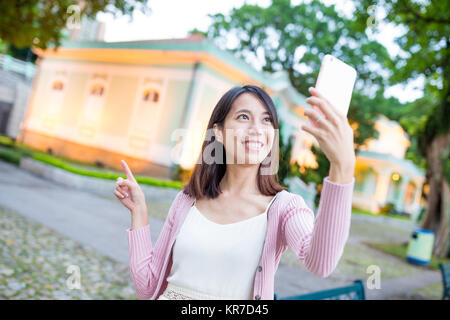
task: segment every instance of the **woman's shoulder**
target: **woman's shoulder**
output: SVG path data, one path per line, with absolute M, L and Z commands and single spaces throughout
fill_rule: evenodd
M 303 197 L 299 194 L 294 193 L 287 190 L 282 190 L 278 195 L 278 202 L 281 213 L 287 213 L 291 211 L 295 208 L 308 208 L 308 207 Z
M 190 195 L 185 193 L 183 189 L 179 191 L 178 191 L 175 196 L 172 202 L 167 215 L 167 218 L 170 223 L 172 223 L 180 216 L 176 213 L 179 212 L 181 207 L 188 205 L 189 202 L 193 199 Z

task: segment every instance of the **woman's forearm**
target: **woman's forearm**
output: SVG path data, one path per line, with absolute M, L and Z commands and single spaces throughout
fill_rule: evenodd
M 330 177 L 326 177 L 324 181 L 323 187 L 318 210 L 308 246 L 306 257 L 304 262 L 307 269 L 322 276 L 328 276 L 335 268 L 342 254 L 349 235 L 351 221 L 352 205 L 352 198 L 354 183 L 354 177 L 347 183 L 335 183 L 330 180 Z
M 144 208 L 137 209 L 131 212 L 131 230 L 132 230 L 145 226 L 149 224 L 148 217 L 148 212 L 146 207 Z
M 354 176 L 355 164 L 352 162 L 345 166 L 336 165 L 332 163 L 330 164 L 329 179 L 332 182 L 339 184 L 346 184 L 352 181 L 352 180 Z
M 289 248 L 296 253 L 298 257 L 309 271 L 321 277 L 326 277 L 331 274 L 336 267 L 343 252 L 349 234 L 351 218 L 352 198 L 354 183 L 354 177 L 348 184 L 338 184 L 331 181 L 329 177 L 325 177 L 317 215 L 306 205 L 303 199 L 300 195 L 295 195 L 286 209 L 288 212 L 286 219 L 284 230 L 284 237 Z

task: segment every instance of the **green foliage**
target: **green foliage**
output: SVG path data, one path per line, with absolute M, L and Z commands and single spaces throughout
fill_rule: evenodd
M 184 169 L 178 164 L 177 164 L 173 167 L 171 179 L 178 181 L 181 181 L 182 185 L 184 185 L 188 183 L 191 176 L 193 172 L 194 168 L 193 168 L 189 170 Z
M 14 145 L 14 140 L 8 137 L 4 136 L 0 136 L 0 145 L 7 147 L 13 147 Z
M 325 53 L 332 53 L 350 64 L 358 67 L 359 77 L 362 81 L 358 84 L 360 89 L 371 84 L 375 86 L 382 86 L 382 76 L 369 70 L 367 61 L 373 62 L 382 68 L 391 61 L 385 48 L 377 42 L 370 41 L 364 33 L 356 30 L 352 20 L 343 17 L 338 14 L 333 6 L 327 6 L 319 1 L 314 0 L 309 3 L 301 3 L 293 6 L 289 0 L 273 0 L 271 5 L 265 8 L 254 5 L 245 4 L 239 8 L 232 9 L 228 17 L 221 14 L 211 15 L 213 22 L 206 35 L 211 39 L 215 39 L 219 46 L 224 47 L 224 35 L 233 34 L 238 36 L 239 44 L 233 48 L 227 48 L 234 52 L 237 56 L 247 60 L 260 54 L 265 60 L 263 67 L 264 71 L 272 72 L 282 70 L 288 70 L 294 86 L 303 94 L 308 94 L 308 87 L 314 85 L 320 67 L 321 59 Z M 299 70 L 298 63 L 307 68 L 309 70 Z M 306 50 L 302 56 L 299 55 L 301 50 Z
M 380 43 L 370 40 L 367 35 L 352 18 L 347 18 L 339 14 L 333 5 L 328 6 L 317 0 L 294 5 L 288 0 L 274 0 L 266 9 L 255 5 L 245 4 L 238 8 L 232 9 L 228 15 L 219 14 L 211 15 L 212 23 L 205 33 L 195 29 L 193 33 L 202 33 L 223 49 L 231 50 L 237 57 L 249 62 L 259 58 L 263 61 L 262 70 L 269 72 L 287 70 L 291 83 L 303 95 L 310 96 L 308 87 L 314 86 L 323 56 L 330 53 L 356 68 L 358 76 L 348 114 L 349 124 L 357 124 L 354 141 L 356 146 L 363 145 L 370 138 L 378 138 L 378 133 L 374 126 L 374 120 L 377 115 L 381 114 L 398 119 L 404 114 L 404 105 L 395 98 L 384 98 L 385 79 L 391 72 L 393 62 L 386 49 Z M 319 167 L 315 173 L 309 169 L 303 178 L 320 184 L 328 173 L 329 165 L 319 150 L 314 149 L 313 153 L 318 157 Z M 231 48 L 226 40 L 228 36 L 235 36 L 239 42 Z
M 11 163 L 15 165 L 19 165 L 20 164 L 21 154 L 18 152 L 12 149 L 0 148 L 0 159 L 4 160 Z
M 394 203 L 390 202 L 389 202 L 382 206 L 381 205 L 380 209 L 379 213 L 385 215 L 393 213 L 395 209 L 395 207 Z
M 50 155 L 36 153 L 32 155 L 33 159 L 37 160 L 76 174 L 92 177 L 112 180 L 116 180 L 119 176 L 126 179 L 126 174 L 121 174 L 105 172 L 93 171 L 73 166 L 62 160 Z M 135 176 L 136 180 L 139 183 L 155 186 L 164 187 L 176 188 L 180 189 L 181 185 L 179 181 L 164 180 L 143 176 Z
M 68 9 L 72 5 L 76 5 L 82 2 L 75 0 L 54 0 L 50 1 L 44 0 L 9 0 L 7 1 L 0 1 L 0 10 L 1 14 L 0 25 L 0 38 L 6 43 L 12 44 L 18 48 L 36 46 L 44 49 L 51 45 L 59 46 L 63 35 L 63 30 L 66 26 L 69 17 L 74 18 L 74 12 Z M 104 12 L 111 13 L 116 16 L 120 14 L 129 15 L 137 8 L 144 12 L 148 11 L 147 0 L 91 0 L 87 1 L 83 1 L 85 7 L 80 8 L 80 18 L 86 17 L 91 18 L 95 18 L 98 12 Z
M 385 21 L 401 27 L 406 32 L 394 40 L 403 51 L 403 52 L 395 57 L 394 64 L 390 67 L 393 71 L 389 80 L 390 84 L 404 83 L 420 76 L 424 77 L 424 97 L 412 103 L 410 108 L 415 108 L 413 112 L 403 116 L 401 122 L 414 137 L 412 146 L 421 157 L 426 158 L 430 146 L 439 136 L 444 135 L 444 139 L 450 138 L 450 71 L 449 67 L 450 55 L 450 1 L 427 1 L 385 0 L 381 1 L 369 0 L 355 1 L 357 22 L 361 31 L 367 29 L 366 22 L 369 13 L 367 9 L 373 5 L 382 5 L 386 12 Z M 444 179 L 450 182 L 449 175 L 448 150 L 442 148 L 439 156 Z M 441 222 L 439 217 L 444 213 L 438 213 L 432 212 L 433 216 L 431 225 L 438 226 Z M 440 174 L 437 168 L 431 166 L 427 168 L 427 178 Z M 424 168 L 425 160 L 412 159 Z M 440 192 L 434 189 L 429 192 Z M 447 248 L 446 256 L 450 254 Z M 410 152 L 407 158 L 411 158 Z
M 284 183 L 284 179 L 295 174 L 291 168 L 291 163 L 290 163 L 292 147 L 293 143 L 292 140 L 292 136 L 289 137 L 287 143 L 284 143 L 284 136 L 282 133 L 282 129 L 284 125 L 282 120 L 280 118 L 279 123 L 279 143 L 280 149 L 279 162 L 278 175 L 278 179 L 281 185 L 287 187 Z
M 323 56 L 328 53 L 334 55 L 357 69 L 358 77 L 348 116 L 350 122 L 358 122 L 360 132 L 356 141 L 360 145 L 365 140 L 375 135 L 372 120 L 379 112 L 378 107 L 383 99 L 384 87 L 383 73 L 387 73 L 392 62 L 386 49 L 376 41 L 371 41 L 363 31 L 359 31 L 353 20 L 339 15 L 333 6 L 327 6 L 317 0 L 292 6 L 289 0 L 273 0 L 271 5 L 266 8 L 245 4 L 239 8 L 233 8 L 228 16 L 221 14 L 211 15 L 213 22 L 205 34 L 221 48 L 231 50 L 238 57 L 248 61 L 258 58 L 263 58 L 262 70 L 269 72 L 287 70 L 293 86 L 302 94 L 309 96 L 308 87 L 314 86 Z M 227 47 L 226 36 L 235 35 L 239 41 L 236 47 Z M 378 66 L 378 72 L 373 72 L 373 66 Z M 396 101 L 392 97 L 389 102 Z
M 401 119 L 403 124 L 407 125 L 409 133 L 417 136 L 417 149 L 424 158 L 428 147 L 436 136 L 442 133 L 448 133 L 450 129 L 450 95 L 449 84 L 450 76 L 449 72 L 450 50 L 450 1 L 439 1 L 417 2 L 402 0 L 385 0 L 381 1 L 369 0 L 355 1 L 358 30 L 367 30 L 367 20 L 371 12 L 368 7 L 374 5 L 382 5 L 387 14 L 385 21 L 402 27 L 406 32 L 394 40 L 404 52 L 396 56 L 390 68 L 392 72 L 389 80 L 390 84 L 404 83 L 423 75 L 425 80 L 424 93 L 424 98 L 414 102 L 404 115 L 410 117 L 406 119 Z
M 32 52 L 31 47 L 28 47 L 18 48 L 13 45 L 9 45 L 6 54 L 20 60 L 27 61 L 34 63 L 36 60 L 38 56 Z
M 380 243 L 364 242 L 368 246 L 396 257 L 406 261 L 406 257 L 408 245 L 407 243 L 388 243 L 384 242 Z M 428 269 L 435 270 L 439 270 L 439 263 L 450 263 L 450 259 L 446 258 L 441 258 L 432 256 L 429 264 L 421 267 Z

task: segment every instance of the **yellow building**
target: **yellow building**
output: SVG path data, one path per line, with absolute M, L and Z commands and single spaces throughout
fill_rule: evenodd
M 406 133 L 398 123 L 390 120 L 384 116 L 380 116 L 375 123 L 375 128 L 379 131 L 379 135 L 378 139 L 371 139 L 365 146 L 361 146 L 357 154 L 357 158 L 355 174 L 355 188 L 353 198 L 353 206 L 357 208 L 368 210 L 374 213 L 379 213 L 380 207 L 388 203 L 392 203 L 398 211 L 407 213 L 414 218 L 416 218 L 423 206 L 421 202 L 422 188 L 425 181 L 425 173 L 420 169 L 410 160 L 403 159 L 410 144 Z
M 222 95 L 233 86 L 245 84 L 254 84 L 265 88 L 274 100 L 280 118 L 283 122 L 283 136 L 286 142 L 290 135 L 298 136 L 301 124 L 306 121 L 303 110 L 310 107 L 303 96 L 292 87 L 286 73 L 282 72 L 272 75 L 257 71 L 233 55 L 218 48 L 209 41 L 198 35 L 182 39 L 118 42 L 88 41 L 65 41 L 57 51 L 35 49 L 39 57 L 38 70 L 33 83 L 33 91 L 19 140 L 28 145 L 61 156 L 89 163 L 100 163 L 109 167 L 121 169 L 120 159 L 125 159 L 135 172 L 162 178 L 170 178 L 171 169 L 176 163 L 186 169 L 192 168 L 198 156 L 211 112 Z M 302 147 L 297 145 L 292 157 L 296 160 Z M 312 136 L 296 140 L 298 144 L 312 140 Z

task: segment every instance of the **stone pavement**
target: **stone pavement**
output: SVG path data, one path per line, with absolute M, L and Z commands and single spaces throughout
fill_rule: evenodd
M 32 174 L 6 162 L 0 161 L 0 205 L 14 211 L 27 218 L 38 222 L 72 239 L 93 247 L 102 253 L 128 266 L 129 260 L 128 245 L 125 231 L 130 225 L 131 220 L 128 210 L 115 199 L 103 197 L 90 191 L 86 192 L 55 183 Z M 275 277 L 275 291 L 280 297 L 327 289 L 349 284 L 336 282 L 330 279 L 318 277 L 311 273 L 285 264 L 280 264 Z M 439 272 L 432 271 L 392 280 L 387 279 L 382 281 L 382 290 L 366 290 L 367 299 L 383 299 L 400 291 L 413 290 L 440 281 Z M 151 231 L 152 243 L 155 244 L 164 221 L 149 216 L 149 222 Z M 115 181 L 111 181 L 111 194 L 115 186 Z

